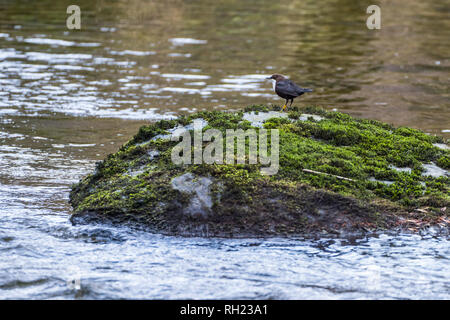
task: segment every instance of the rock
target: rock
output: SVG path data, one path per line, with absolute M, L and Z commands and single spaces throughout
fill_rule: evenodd
M 431 164 L 423 164 L 423 169 L 424 167 L 425 171 L 422 175 L 436 177 L 450 176 L 450 175 L 449 171 L 446 170 L 439 167 L 435 164 L 433 163 L 429 163 Z
M 261 128 L 263 127 L 263 123 L 267 120 L 274 117 L 279 118 L 288 118 L 288 114 L 286 113 L 277 111 L 259 112 L 251 111 L 253 112 L 247 112 L 243 113 L 243 115 L 242 119 L 250 122 L 252 126 L 256 127 Z
M 201 112 L 171 120 L 163 120 L 141 127 L 135 136 L 116 152 L 97 164 L 94 171 L 72 187 L 70 202 L 74 209 L 73 223 L 109 221 L 147 227 L 153 231 L 171 235 L 245 237 L 296 235 L 307 236 L 319 236 L 324 232 L 335 235 L 365 233 L 380 229 L 402 228 L 418 230 L 431 225 L 448 230 L 450 199 L 449 184 L 450 152 L 443 138 L 426 134 L 418 130 L 405 127 L 395 128 L 388 124 L 373 120 L 357 119 L 339 112 L 329 112 L 313 107 L 300 109 L 294 108 L 288 113 L 280 113 L 278 107 L 252 106 L 238 112 Z M 195 143 L 194 120 L 205 134 L 211 127 L 223 135 L 229 129 L 245 131 L 251 129 L 256 131 L 278 129 L 279 141 L 278 168 L 267 176 L 267 165 L 260 162 L 250 164 L 248 155 L 235 157 L 246 161 L 241 164 L 198 161 L 192 152 L 193 164 L 175 164 L 171 155 L 181 141 L 171 140 L 173 134 L 184 128 L 186 135 Z M 214 143 L 209 139 L 199 143 L 204 153 Z M 250 150 L 250 137 L 245 144 Z M 256 146 L 261 147 L 259 135 Z M 190 146 L 183 153 L 192 151 Z M 268 141 L 276 141 L 273 135 Z
M 190 196 L 190 201 L 188 206 L 182 209 L 183 213 L 189 215 L 193 217 L 200 216 L 205 218 L 211 213 L 211 209 L 213 204 L 211 195 L 210 186 L 212 183 L 212 179 L 205 177 L 196 177 L 191 173 L 186 173 L 182 175 L 174 178 L 173 178 L 171 182 L 173 189 L 177 190 Z

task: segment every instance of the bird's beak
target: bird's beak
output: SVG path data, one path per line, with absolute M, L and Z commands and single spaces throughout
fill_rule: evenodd
M 273 79 L 271 77 L 267 77 L 266 79 Z

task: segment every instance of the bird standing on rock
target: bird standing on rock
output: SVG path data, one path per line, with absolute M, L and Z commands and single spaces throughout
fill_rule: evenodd
M 274 89 L 276 94 L 283 98 L 287 100 L 282 108 L 283 112 L 287 107 L 289 100 L 291 101 L 289 107 L 291 107 L 294 99 L 299 96 L 300 96 L 306 92 L 312 92 L 312 89 L 302 88 L 290 80 L 279 74 L 275 74 L 270 77 L 266 78 L 274 81 Z

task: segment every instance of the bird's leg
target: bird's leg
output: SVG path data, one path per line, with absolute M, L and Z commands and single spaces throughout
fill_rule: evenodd
M 290 109 L 292 105 L 294 99 L 291 99 L 291 101 L 289 107 Z
M 283 107 L 282 106 L 282 111 L 284 111 L 287 107 L 288 99 L 286 99 L 286 101 Z

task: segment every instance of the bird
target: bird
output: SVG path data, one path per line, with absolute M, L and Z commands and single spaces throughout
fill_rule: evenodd
M 279 74 L 273 74 L 272 76 L 267 78 L 273 80 L 273 86 L 276 94 L 282 98 L 287 99 L 282 109 L 283 112 L 287 107 L 289 100 L 291 101 L 289 107 L 291 107 L 294 99 L 299 96 L 307 92 L 312 92 L 312 89 L 302 88 L 290 80 L 283 76 Z

